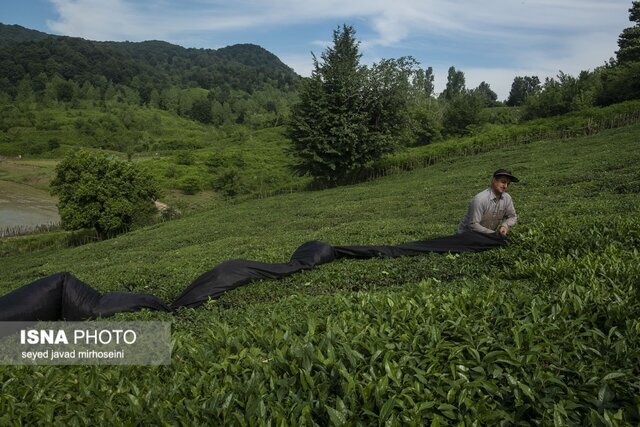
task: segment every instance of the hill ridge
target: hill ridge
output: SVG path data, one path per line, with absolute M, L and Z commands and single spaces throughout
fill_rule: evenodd
M 217 49 L 185 47 L 160 40 L 150 40 L 138 42 L 122 41 L 97 41 L 76 37 L 48 34 L 18 26 L 0 24 L 0 60 L 3 64 L 0 74 L 14 89 L 25 76 L 33 78 L 43 73 L 50 78 L 57 74 L 66 79 L 75 79 L 80 82 L 93 81 L 101 75 L 109 81 L 126 85 L 151 86 L 159 89 L 171 84 L 187 87 L 193 81 L 197 86 L 207 89 L 228 86 L 251 93 L 267 83 L 281 90 L 292 90 L 300 77 L 275 55 L 259 45 L 247 43 L 236 44 Z M 136 76 L 141 82 L 132 82 Z

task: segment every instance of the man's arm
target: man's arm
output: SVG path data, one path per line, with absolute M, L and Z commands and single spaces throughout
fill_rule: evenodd
M 505 213 L 505 219 L 502 224 L 500 228 L 502 231 L 502 227 L 506 227 L 508 232 L 517 222 L 517 216 L 513 202 L 511 198 L 509 197 Z M 501 234 L 506 234 L 505 232 Z

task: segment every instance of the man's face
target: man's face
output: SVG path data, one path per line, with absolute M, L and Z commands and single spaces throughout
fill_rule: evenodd
M 500 176 L 496 177 L 493 177 L 492 182 L 492 188 L 493 192 L 497 195 L 501 195 L 505 192 L 506 192 L 511 181 L 508 177 Z

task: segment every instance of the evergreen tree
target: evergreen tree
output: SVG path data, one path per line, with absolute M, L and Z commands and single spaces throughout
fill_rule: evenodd
M 618 63 L 622 64 L 628 62 L 640 61 L 640 1 L 633 1 L 632 6 L 629 10 L 629 20 L 632 22 L 637 22 L 635 26 L 624 29 L 620 35 L 618 41 L 618 45 L 620 49 L 616 52 Z
M 331 183 L 336 183 L 344 179 L 355 171 L 381 156 L 391 148 L 391 140 L 383 135 L 370 129 L 370 115 L 367 109 L 367 69 L 360 65 L 360 55 L 353 27 L 344 25 L 333 32 L 333 46 L 326 49 L 319 62 L 314 55 L 314 69 L 310 78 L 305 79 L 300 90 L 300 102 L 293 107 L 289 130 L 299 162 L 298 168 L 299 172 L 309 174 L 318 180 Z

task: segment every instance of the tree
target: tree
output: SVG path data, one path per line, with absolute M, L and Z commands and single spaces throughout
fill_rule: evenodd
M 557 76 L 557 80 L 552 78 L 547 78 L 541 90 L 530 96 L 526 99 L 523 117 L 529 119 L 559 115 L 593 106 L 601 83 L 600 72 L 594 72 L 582 71 L 577 78 L 560 71 Z
M 54 178 L 51 183 L 51 192 L 59 198 L 58 206 L 63 227 L 68 230 L 76 230 L 86 228 L 94 228 L 100 238 L 104 239 L 111 233 L 128 229 L 132 224 L 144 222 L 155 210 L 153 202 L 161 195 L 159 186 L 152 176 L 137 167 L 134 163 L 113 159 L 105 154 L 82 149 L 73 152 L 66 157 L 56 166 Z
M 510 106 L 517 106 L 522 105 L 529 96 L 537 93 L 540 89 L 540 79 L 536 76 L 526 76 L 522 77 L 518 76 L 514 78 L 506 104 Z
M 433 98 L 429 97 L 421 100 L 411 108 L 410 114 L 411 116 L 411 131 L 413 135 L 413 143 L 417 145 L 425 145 L 435 141 L 441 138 L 443 116 L 442 103 Z
M 632 22 L 637 22 L 635 26 L 624 29 L 620 35 L 618 41 L 618 45 L 620 49 L 616 52 L 618 63 L 622 64 L 630 62 L 640 61 L 640 1 L 633 1 L 630 9 L 629 10 L 629 20 Z
M 434 76 L 432 67 L 427 67 L 429 68 L 423 70 L 421 69 L 416 71 L 413 81 L 413 87 L 417 94 L 422 96 L 431 97 L 434 93 Z
M 448 71 L 447 83 L 445 89 L 439 97 L 449 100 L 451 100 L 458 95 L 463 93 L 465 89 L 465 77 L 463 71 L 456 71 L 455 67 L 451 66 Z
M 204 124 L 209 124 L 213 121 L 213 117 L 211 103 L 208 99 L 204 98 L 197 98 L 193 103 L 190 109 L 189 113 L 189 117 L 196 121 L 200 122 Z
M 369 70 L 365 88 L 365 104 L 369 119 L 368 127 L 371 135 L 377 138 L 389 139 L 385 142 L 381 140 L 382 145 L 392 146 L 394 141 L 407 127 L 410 119 L 408 105 L 411 97 L 412 87 L 410 82 L 415 78 L 417 62 L 411 57 L 402 57 L 398 59 L 384 59 L 377 63 Z
M 485 107 L 494 106 L 497 100 L 497 94 L 491 89 L 489 84 L 483 81 L 479 85 L 475 90 L 482 99 Z
M 459 136 L 470 133 L 469 126 L 479 123 L 480 119 L 480 113 L 484 105 L 484 99 L 477 91 L 471 90 L 466 90 L 454 96 L 447 104 L 445 108 L 443 122 L 445 134 Z
M 25 107 L 29 107 L 30 104 L 35 103 L 36 99 L 33 89 L 31 81 L 28 76 L 28 75 L 18 83 L 15 100 L 17 104 L 21 104 Z
M 293 142 L 295 153 L 299 159 L 298 172 L 310 174 L 317 180 L 335 184 L 392 149 L 392 141 L 385 135 L 370 129 L 371 116 L 366 107 L 372 104 L 366 99 L 368 74 L 366 68 L 360 65 L 360 55 L 353 27 L 344 25 L 333 32 L 333 46 L 326 49 L 321 56 L 321 62 L 313 56 L 314 66 L 311 77 L 303 80 L 300 91 L 300 101 L 292 108 L 292 115 L 288 128 L 288 133 Z
M 636 62 L 631 62 L 618 66 L 610 66 L 604 69 L 601 75 L 601 82 L 602 88 L 597 94 L 597 103 L 600 105 L 608 105 L 628 100 L 640 98 L 640 79 L 637 78 L 640 74 L 640 61 Z

